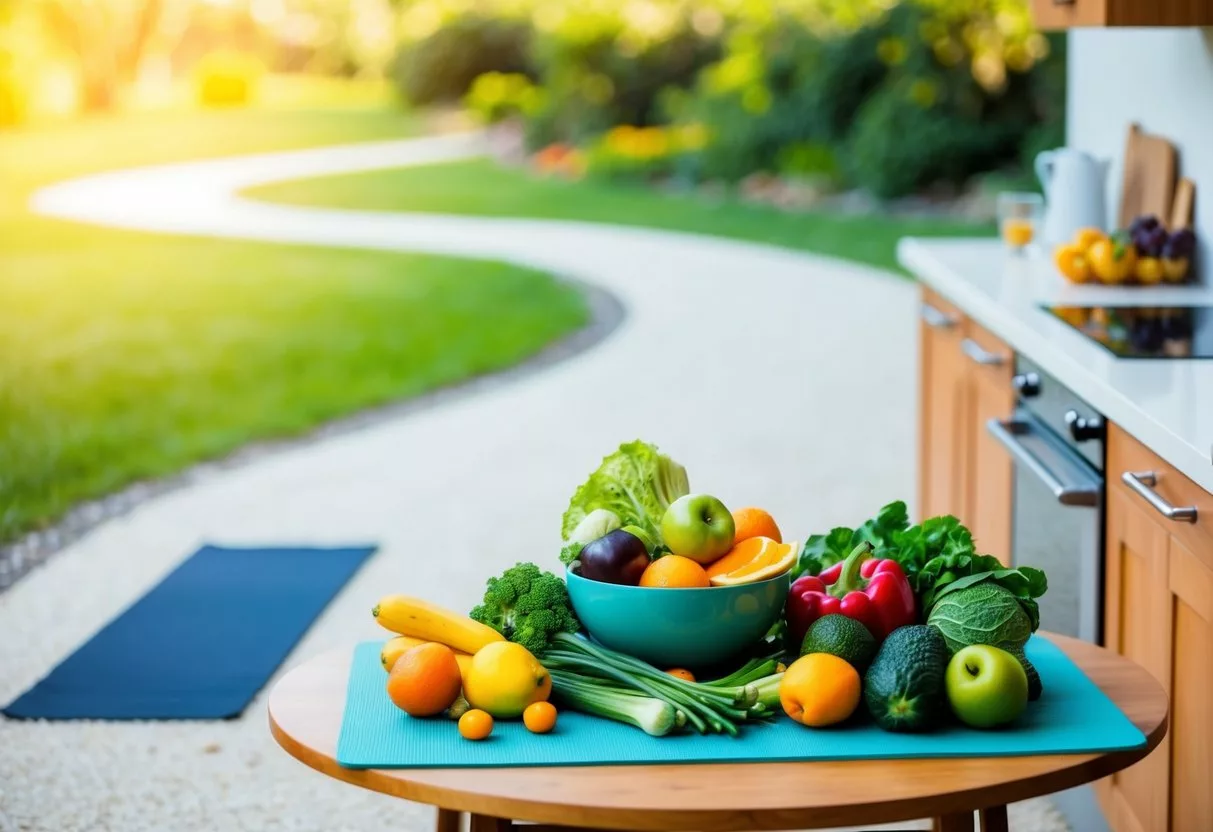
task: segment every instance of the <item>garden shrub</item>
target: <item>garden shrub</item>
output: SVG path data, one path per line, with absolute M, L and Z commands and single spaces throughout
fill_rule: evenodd
M 701 68 L 718 59 L 722 51 L 718 32 L 697 30 L 690 3 L 666 3 L 647 6 L 653 17 L 634 20 L 625 4 L 606 3 L 567 14 L 555 25 L 537 33 L 533 53 L 537 77 L 544 90 L 544 103 L 528 126 L 528 142 L 534 147 L 555 141 L 582 142 L 614 125 L 649 126 L 663 121 L 659 98 L 671 90 L 690 87 Z
M 519 73 L 505 73 L 493 71 L 477 76 L 464 99 L 464 104 L 473 115 L 485 124 L 494 124 L 516 116 L 527 116 L 535 114 L 542 106 L 544 93 L 526 75 Z
M 529 74 L 530 68 L 529 53 L 532 31 L 528 21 L 477 13 L 455 15 L 422 38 L 405 42 L 399 49 L 392 72 L 400 93 L 405 100 L 416 105 L 458 101 L 468 92 L 477 76 L 489 72 Z

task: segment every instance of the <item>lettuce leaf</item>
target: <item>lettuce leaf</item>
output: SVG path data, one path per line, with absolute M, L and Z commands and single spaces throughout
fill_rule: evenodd
M 660 531 L 661 520 L 670 503 L 689 492 L 689 484 L 685 468 L 668 457 L 660 454 L 655 446 L 637 440 L 623 445 L 614 453 L 604 458 L 601 464 L 575 492 L 562 519 L 562 539 L 568 542 L 581 521 L 593 511 L 603 509 L 614 514 L 622 526 L 636 526 L 644 532 L 657 548 L 664 544 Z

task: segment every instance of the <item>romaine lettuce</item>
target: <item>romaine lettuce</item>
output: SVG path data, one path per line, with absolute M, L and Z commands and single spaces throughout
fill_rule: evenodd
M 614 453 L 604 458 L 601 464 L 576 491 L 562 519 L 562 536 L 567 548 L 574 543 L 573 536 L 579 525 L 592 511 L 605 510 L 613 513 L 622 526 L 635 526 L 644 532 L 657 548 L 663 548 L 660 526 L 663 515 L 670 503 L 689 492 L 688 478 L 683 466 L 663 455 L 652 445 L 637 440 L 623 445 Z

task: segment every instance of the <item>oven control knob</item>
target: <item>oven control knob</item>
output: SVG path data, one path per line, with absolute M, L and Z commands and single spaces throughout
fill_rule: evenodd
M 1030 398 L 1038 396 L 1041 390 L 1041 381 L 1039 375 L 1034 372 L 1028 372 L 1015 375 L 1012 380 L 1012 386 L 1019 395 L 1024 398 Z
M 1072 438 L 1076 442 L 1083 442 L 1095 439 L 1103 440 L 1106 432 L 1104 420 L 1099 417 L 1084 417 L 1074 410 L 1070 410 L 1065 415 L 1065 420 Z

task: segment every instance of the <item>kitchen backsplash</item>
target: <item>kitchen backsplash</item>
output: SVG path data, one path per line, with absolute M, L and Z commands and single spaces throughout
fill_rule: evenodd
M 1069 31 L 1067 123 L 1067 144 L 1113 161 L 1108 183 L 1109 223 L 1114 222 L 1121 191 L 1121 168 L 1128 125 L 1136 121 L 1145 131 L 1169 138 L 1179 150 L 1179 174 L 1193 179 L 1196 184 L 1195 229 L 1198 241 L 1197 260 L 1198 277 L 1205 285 L 1213 282 L 1213 165 L 1213 28 L 1159 29 L 1130 28 L 1124 29 L 1073 29 Z

